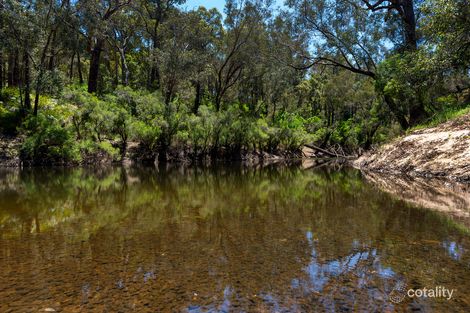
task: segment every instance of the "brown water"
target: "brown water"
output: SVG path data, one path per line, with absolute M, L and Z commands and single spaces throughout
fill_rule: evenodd
M 470 235 L 465 227 L 441 214 L 428 209 L 413 207 L 382 192 L 365 181 L 360 172 L 350 169 L 336 170 L 332 169 L 306 170 L 296 166 L 269 166 L 261 170 L 233 166 L 210 168 L 128 169 L 118 168 L 101 170 L 69 169 L 0 170 L 0 312 L 41 312 L 54 310 L 64 312 L 312 312 L 382 311 L 470 312 Z M 405 298 L 398 305 L 390 301 L 389 294 L 400 286 L 408 288 L 433 288 L 440 285 L 455 290 L 452 299 L 436 298 Z

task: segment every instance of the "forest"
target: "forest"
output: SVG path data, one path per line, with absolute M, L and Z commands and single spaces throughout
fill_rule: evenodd
M 122 161 L 132 146 L 135 158 L 144 161 L 177 159 L 200 160 L 205 159 L 242 158 L 250 153 L 300 156 L 302 145 L 309 144 L 351 155 L 358 154 L 413 129 L 439 122 L 469 111 L 470 99 L 470 4 L 468 0 L 286 0 L 280 8 L 271 0 L 227 0 L 223 12 L 203 7 L 188 10 L 184 0 L 0 0 L 0 140 L 18 139 L 21 160 L 31 164 L 66 164 L 92 163 L 98 160 Z

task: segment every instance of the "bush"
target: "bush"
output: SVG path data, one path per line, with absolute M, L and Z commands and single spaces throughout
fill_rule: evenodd
M 101 142 L 106 139 L 113 140 L 118 136 L 122 144 L 125 144 L 130 134 L 131 122 L 132 118 L 123 99 L 113 95 L 109 95 L 102 99 L 78 89 L 70 89 L 62 99 L 74 107 L 73 113 L 71 119 L 74 130 L 78 139 L 90 139 Z
M 23 126 L 26 131 L 27 136 L 21 148 L 21 158 L 23 161 L 35 164 L 61 164 L 71 162 L 76 162 L 80 160 L 80 153 L 77 145 L 70 131 L 60 124 L 58 120 L 51 116 L 40 115 L 37 117 L 31 117 L 25 121 Z
M 12 136 L 17 134 L 17 126 L 21 124 L 23 113 L 19 110 L 18 91 L 12 88 L 5 88 L 0 90 L 0 133 L 6 135 Z
M 78 143 L 79 150 L 81 155 L 82 159 L 89 160 L 92 162 L 96 161 L 97 156 L 100 160 L 107 159 L 111 161 L 115 161 L 119 160 L 120 153 L 118 148 L 113 147 L 111 143 L 107 142 L 96 142 L 89 140 L 83 140 Z
M 168 149 L 175 139 L 178 133 L 187 129 L 186 124 L 188 116 L 188 110 L 186 106 L 177 99 L 167 105 L 163 102 L 161 96 L 157 93 L 143 93 L 135 96 L 134 100 L 134 105 L 135 115 L 131 124 L 131 137 L 141 143 L 141 146 L 150 156 L 160 152 L 164 158 Z M 183 139 L 180 135 L 180 139 Z
M 188 124 L 188 137 L 189 143 L 193 148 L 196 154 L 200 153 L 204 154 L 210 151 L 213 144 L 213 142 L 215 127 L 218 124 L 219 114 L 207 106 L 203 105 L 198 108 L 198 115 L 193 114 L 189 116 L 187 126 Z
M 7 104 L 11 106 L 15 104 L 15 102 L 18 102 L 18 96 L 19 98 L 18 90 L 13 88 L 2 88 L 4 89 L 0 89 L 0 102 L 4 104 L 4 105 Z
M 133 139 L 139 141 L 143 149 L 152 154 L 156 151 L 157 145 L 161 134 L 161 130 L 157 123 L 152 123 L 148 124 L 140 120 L 136 120 L 132 122 L 130 127 L 132 136 Z
M 18 110 L 12 111 L 8 110 L 2 106 L 0 104 L 0 132 L 1 134 L 10 135 L 12 136 L 17 134 L 17 125 L 21 124 L 22 115 L 20 111 Z
M 277 122 L 279 128 L 279 132 L 280 144 L 284 149 L 291 151 L 295 151 L 299 149 L 302 145 L 311 141 L 312 137 L 305 129 L 306 120 L 300 116 L 296 114 L 290 113 L 285 112 L 278 117 Z

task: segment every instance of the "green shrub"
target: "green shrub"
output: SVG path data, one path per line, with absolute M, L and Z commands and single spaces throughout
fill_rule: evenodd
M 4 89 L 0 89 L 0 102 L 4 104 L 5 105 L 13 106 L 16 104 L 17 104 L 19 96 L 18 90 L 14 88 L 2 88 Z
M 132 139 L 136 140 L 136 141 L 140 142 L 141 146 L 148 152 L 155 152 L 157 147 L 158 142 L 161 134 L 161 130 L 157 123 L 152 123 L 148 124 L 143 121 L 138 120 L 134 120 L 130 126 Z
M 18 110 L 12 111 L 8 110 L 2 106 L 0 104 L 0 133 L 2 134 L 9 135 L 13 135 L 17 134 L 17 125 L 21 124 L 22 115 L 20 111 Z
M 78 139 L 91 139 L 101 142 L 106 139 L 113 141 L 117 135 L 123 144 L 127 141 L 130 134 L 131 122 L 131 115 L 128 109 L 128 101 L 121 93 L 120 96 L 108 95 L 102 99 L 90 94 L 85 91 L 78 89 L 68 89 L 64 96 L 63 100 L 74 107 L 73 113 L 71 119 L 74 130 Z
M 0 134 L 8 135 L 12 136 L 17 134 L 17 126 L 21 124 L 23 113 L 19 108 L 18 93 L 18 89 L 8 88 L 0 89 Z
M 69 130 L 60 124 L 58 120 L 50 116 L 39 115 L 38 117 L 31 117 L 25 121 L 23 126 L 26 131 L 27 136 L 21 148 L 21 157 L 23 161 L 35 164 L 60 164 L 70 162 L 75 162 L 80 160 L 80 153 L 77 144 Z
M 120 154 L 118 149 L 112 146 L 111 142 L 97 142 L 89 140 L 83 140 L 78 143 L 78 146 L 81 156 L 85 158 L 89 157 L 93 159 L 94 156 L 99 156 L 101 159 L 106 158 L 110 160 L 115 161 L 119 160 Z
M 279 132 L 280 144 L 283 148 L 290 151 L 294 151 L 299 149 L 302 145 L 311 141 L 312 136 L 307 132 L 304 126 L 306 122 L 305 119 L 298 115 L 293 113 L 289 113 L 285 112 L 277 118 L 277 124 L 280 130 Z
M 269 127 L 268 122 L 263 118 L 258 118 L 253 124 L 250 130 L 249 136 L 249 140 L 255 149 L 264 150 L 270 150 L 269 145 L 271 143 L 270 139 L 274 128 Z
M 203 105 L 199 107 L 197 116 L 193 114 L 189 116 L 187 124 L 188 126 L 188 137 L 189 143 L 193 148 L 196 154 L 199 153 L 207 153 L 211 148 L 213 144 L 214 132 L 219 118 L 219 114 L 207 106 Z

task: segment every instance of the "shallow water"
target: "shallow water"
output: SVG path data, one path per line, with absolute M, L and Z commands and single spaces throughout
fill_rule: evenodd
M 303 169 L 298 166 L 270 166 L 260 169 L 238 166 L 205 168 L 145 168 L 0 170 L 0 312 L 39 312 L 49 310 L 68 312 L 312 312 L 383 311 L 470 312 L 470 235 L 466 227 L 440 213 L 410 205 L 383 192 L 366 181 L 358 171 L 351 169 Z M 405 296 L 400 303 L 392 303 L 389 294 L 401 296 L 400 288 L 433 288 L 437 286 L 455 289 L 452 298 L 412 298 Z

